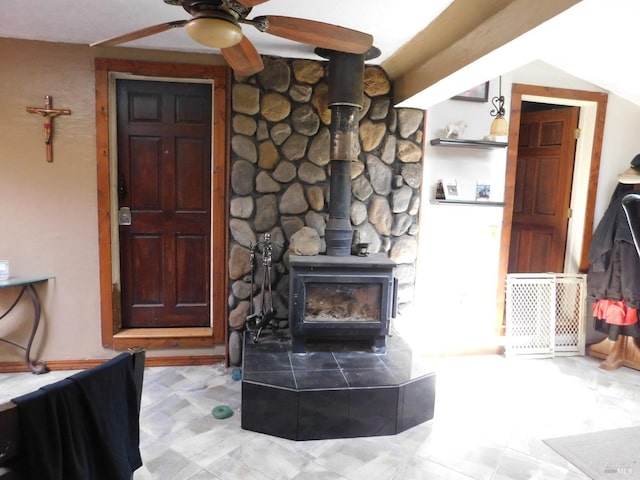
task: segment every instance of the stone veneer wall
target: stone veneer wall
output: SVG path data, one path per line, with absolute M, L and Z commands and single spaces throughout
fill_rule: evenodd
M 331 113 L 328 106 L 327 61 L 297 60 L 264 57 L 265 69 L 255 76 L 234 79 L 232 90 L 231 183 L 230 193 L 229 324 L 232 331 L 243 327 L 251 306 L 250 248 L 270 232 L 273 245 L 272 279 L 274 308 L 283 328 L 288 320 L 288 252 L 310 255 L 325 251 L 324 232 L 328 218 L 330 125 Z M 361 242 L 370 242 L 370 252 L 384 252 L 397 263 L 396 276 L 399 280 L 399 306 L 413 300 L 422 171 L 424 111 L 411 109 L 395 109 L 391 107 L 390 82 L 385 72 L 377 66 L 365 66 L 364 106 L 360 114 L 360 149 L 357 162 L 352 163 L 352 189 L 351 222 Z M 257 254 L 253 303 L 259 311 L 262 274 L 262 256 Z

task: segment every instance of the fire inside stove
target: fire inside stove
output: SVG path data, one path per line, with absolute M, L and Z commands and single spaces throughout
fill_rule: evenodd
M 382 284 L 376 284 L 314 283 L 307 284 L 304 322 L 342 322 L 346 320 L 354 322 L 379 322 L 382 316 L 380 301 L 382 297 Z

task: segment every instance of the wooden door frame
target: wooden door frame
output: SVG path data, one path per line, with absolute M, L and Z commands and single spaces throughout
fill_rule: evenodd
M 582 134 L 576 149 L 576 171 L 573 176 L 571 206 L 573 213 L 572 222 L 577 220 L 581 227 L 575 228 L 569 233 L 575 238 L 573 242 L 568 241 L 567 248 L 571 251 L 574 261 L 566 253 L 565 258 L 565 271 L 575 270 L 586 273 L 589 264 L 588 255 L 593 229 L 595 204 L 608 95 L 604 93 L 520 84 L 512 85 L 506 172 L 503 217 L 500 244 L 498 275 L 498 289 L 496 297 L 496 329 L 499 334 L 504 334 L 505 293 L 505 282 L 508 269 L 509 252 L 513 215 L 520 120 L 522 101 L 581 106 L 579 124 Z
M 113 59 L 95 58 L 97 173 L 101 322 L 102 344 L 106 348 L 124 349 L 136 346 L 147 348 L 192 347 L 206 347 L 216 344 L 226 344 L 228 272 L 228 203 L 229 153 L 228 149 L 229 127 L 227 116 L 229 106 L 230 70 L 224 66 L 147 62 Z M 211 256 L 211 323 L 210 327 L 186 328 L 122 329 L 120 319 L 119 256 L 117 218 L 117 207 L 113 193 L 115 184 L 112 166 L 117 152 L 115 130 L 115 106 L 113 96 L 109 93 L 114 87 L 114 79 L 119 76 L 169 81 L 192 81 L 203 80 L 213 85 L 212 132 L 212 213 L 220 217 L 212 221 L 211 239 L 212 250 L 218 253 Z

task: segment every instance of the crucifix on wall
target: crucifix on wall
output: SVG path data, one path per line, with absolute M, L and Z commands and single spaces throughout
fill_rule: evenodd
M 39 114 L 44 117 L 44 130 L 45 134 L 46 156 L 47 162 L 53 162 L 53 151 L 52 147 L 53 131 L 53 126 L 52 119 L 59 115 L 70 115 L 71 111 L 67 109 L 54 109 L 52 106 L 52 97 L 48 95 L 45 95 L 45 104 L 44 108 L 40 107 L 26 107 L 27 112 Z

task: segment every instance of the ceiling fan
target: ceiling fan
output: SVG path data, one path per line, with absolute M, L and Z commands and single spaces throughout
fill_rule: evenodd
M 151 26 L 91 44 L 91 46 L 110 46 L 117 45 L 163 32 L 173 28 L 184 27 L 189 35 L 197 42 L 213 48 L 219 48 L 226 61 L 237 74 L 247 76 L 263 70 L 263 62 L 254 45 L 242 32 L 240 24 L 252 25 L 260 31 L 280 37 L 326 49 L 358 54 L 364 54 L 372 47 L 373 37 L 369 34 L 343 27 L 316 21 L 284 16 L 259 16 L 252 19 L 247 18 L 253 7 L 269 0 L 163 0 L 166 4 L 183 7 L 193 18 L 186 20 L 178 20 Z

